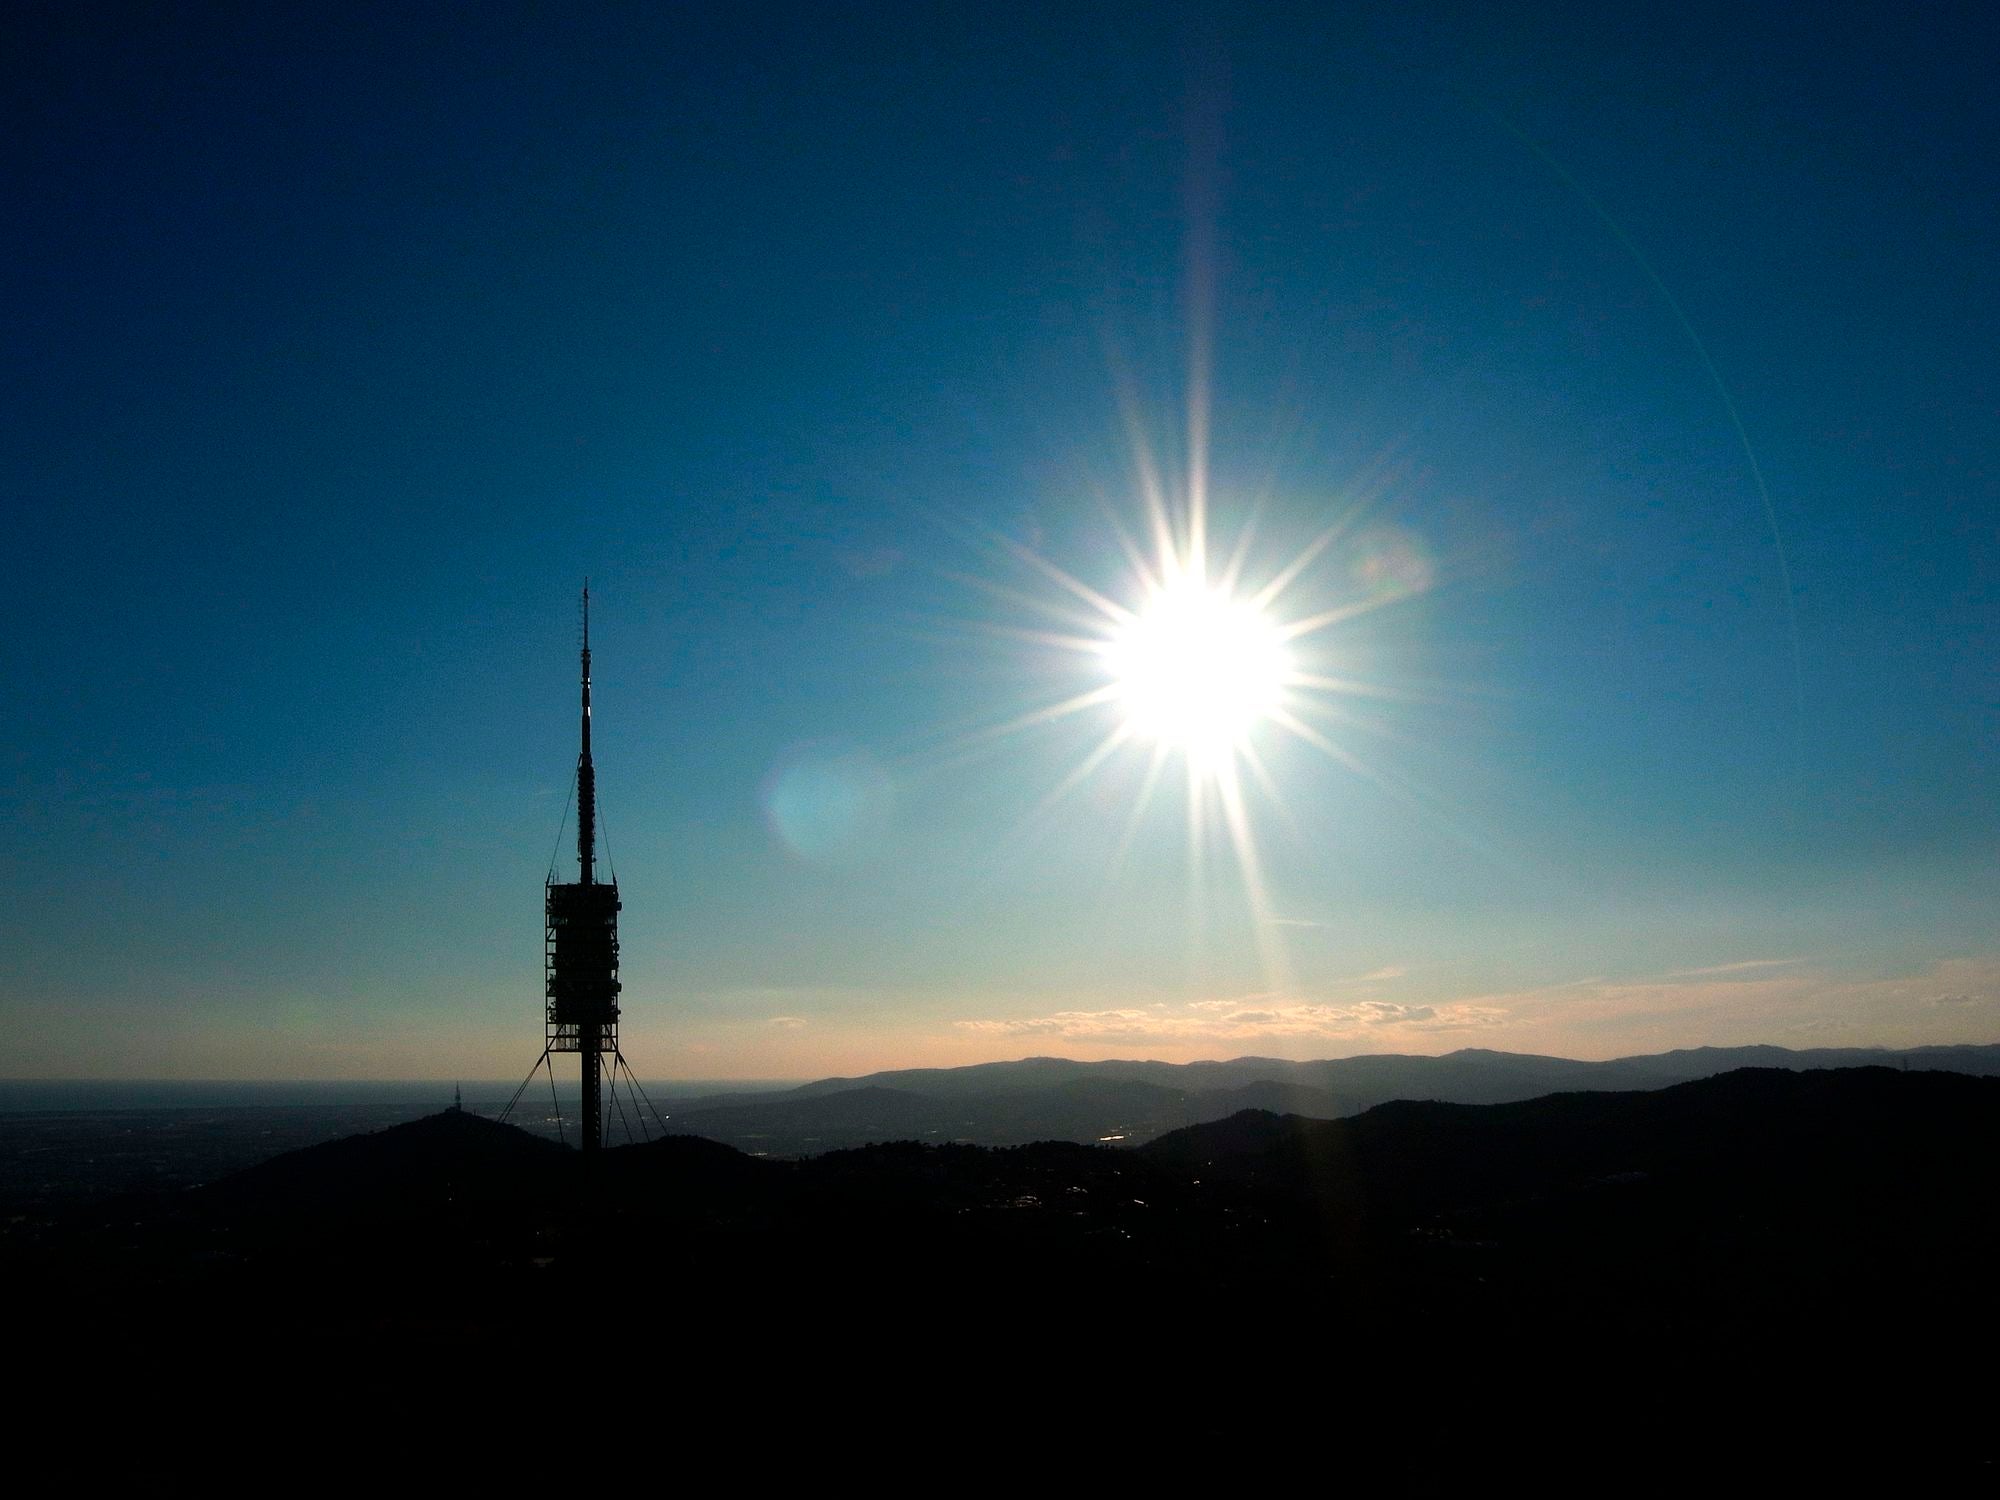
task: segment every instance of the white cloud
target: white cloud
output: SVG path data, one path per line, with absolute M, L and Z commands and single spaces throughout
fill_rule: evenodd
M 1677 978 L 1707 977 L 1750 972 L 1795 965 L 1804 962 L 1799 958 L 1777 958 L 1744 960 L 1712 966 L 1670 971 L 1662 977 L 1670 979 Z
M 1346 1005 L 1315 1003 L 1259 1004 L 1240 1001 L 1200 1001 L 1172 1010 L 1115 1009 L 1062 1011 L 1039 1017 L 961 1021 L 959 1028 L 982 1036 L 1055 1038 L 1075 1042 L 1200 1041 L 1238 1042 L 1272 1038 L 1354 1038 L 1379 1030 L 1439 1031 L 1499 1025 L 1508 1015 L 1502 1007 L 1473 1005 L 1404 1005 L 1380 1000 Z
M 2000 1007 L 2000 957 L 1933 961 L 1901 974 L 1847 975 L 1818 969 L 1806 960 L 1761 959 L 1624 981 L 1595 977 L 1527 989 L 1406 1003 L 1369 997 L 1350 980 L 1320 1000 L 1267 992 L 1144 1008 L 1068 1009 L 1028 1016 L 957 1021 L 960 1036 L 990 1040 L 1030 1038 L 1075 1047 L 1146 1045 L 1200 1056 L 1267 1041 L 1286 1055 L 1342 1042 L 1423 1050 L 1421 1038 L 1476 1030 L 1490 1034 L 1492 1046 L 1573 1056 L 1609 1057 L 1691 1046 L 1778 1042 L 1808 1034 L 1824 1045 L 1898 1045 L 1994 1040 L 1991 1027 Z

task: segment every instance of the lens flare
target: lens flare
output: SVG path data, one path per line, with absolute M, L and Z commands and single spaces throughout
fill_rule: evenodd
M 792 855 L 808 864 L 839 865 L 857 862 L 872 852 L 888 822 L 892 804 L 892 788 L 886 773 L 871 755 L 859 747 L 830 742 L 815 742 L 793 748 L 768 775 L 762 792 L 768 826 Z

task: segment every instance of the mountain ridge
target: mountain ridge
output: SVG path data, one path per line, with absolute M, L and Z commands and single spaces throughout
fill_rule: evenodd
M 1435 1056 L 1390 1053 L 1305 1061 L 1252 1057 L 1175 1064 L 1154 1060 L 1085 1061 L 1041 1056 L 948 1069 L 909 1069 L 819 1080 L 775 1094 L 735 1095 L 675 1102 L 669 1127 L 773 1155 L 803 1155 L 900 1138 L 1011 1146 L 1041 1139 L 1141 1143 L 1180 1128 L 1226 1117 L 1245 1107 L 1271 1107 L 1324 1119 L 1345 1118 L 1398 1099 L 1429 1099 L 1458 1104 L 1502 1104 L 1565 1090 L 1596 1092 L 1666 1087 L 1750 1066 L 1811 1070 L 1882 1066 L 2000 1076 L 2000 1045 L 1967 1044 L 1902 1050 L 1870 1048 L 1792 1050 L 1768 1046 L 1687 1049 L 1597 1061 L 1469 1048 Z

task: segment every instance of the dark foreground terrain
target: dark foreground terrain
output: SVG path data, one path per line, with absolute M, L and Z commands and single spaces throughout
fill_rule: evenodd
M 690 1136 L 613 1149 L 594 1160 L 469 1113 L 451 1112 L 291 1153 L 202 1188 L 16 1211 L 0 1244 L 0 1270 L 15 1293 L 16 1361 L 54 1381 L 165 1366 L 187 1381 L 314 1368 L 368 1381 L 437 1372 L 427 1400 L 525 1415 L 554 1392 L 648 1392 L 730 1440 L 840 1413 L 843 1431 L 863 1413 L 939 1443 L 1022 1442 L 1059 1431 L 1157 1462 L 1244 1441 L 1414 1483 L 1491 1463 L 1512 1474 L 1614 1451 L 1627 1489 L 1723 1449 L 1774 1469 L 1968 1468 L 1989 1462 L 2000 1213 L 2000 1079 L 1867 1068 L 1816 1072 L 1750 1069 L 1650 1092 L 1561 1094 L 1496 1106 L 1395 1102 L 1334 1122 L 1248 1111 L 1128 1149 L 1054 1142 L 1003 1149 L 903 1143 L 775 1162 Z

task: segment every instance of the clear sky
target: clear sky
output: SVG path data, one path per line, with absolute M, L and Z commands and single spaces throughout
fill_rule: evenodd
M 574 762 L 576 589 L 592 579 L 599 786 L 624 909 L 625 1049 L 643 1076 L 802 1076 L 1016 1056 L 1327 1056 L 1477 1045 L 1595 1057 L 1705 1043 L 1904 1044 L 2000 1039 L 1996 319 L 1996 13 L 1981 6 L 1429 6 L 10 6 L 4 26 L 4 321 L 0 1005 L 8 1076 L 506 1076 L 540 1050 L 541 893 Z M 1271 612 L 1339 617 L 1295 643 L 1312 672 L 1369 691 L 1288 689 L 1292 708 L 1247 730 L 1238 833 L 1212 795 L 1191 819 L 1184 756 L 1132 737 L 1072 778 L 1130 707 L 1122 698 L 1004 728 L 1103 682 L 1104 659 L 1061 647 L 1090 591 L 1143 607 L 1121 532 L 1145 539 L 1148 468 L 1182 538 L 1198 493 L 1218 560 L 1242 537 L 1245 591 L 1336 527 Z

